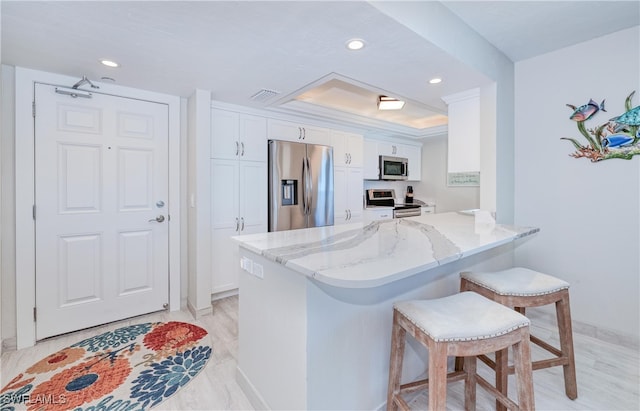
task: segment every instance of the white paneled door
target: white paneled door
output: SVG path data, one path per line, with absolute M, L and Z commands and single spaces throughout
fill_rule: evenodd
M 91 98 L 79 96 L 89 94 L 78 91 L 76 96 L 69 95 L 70 90 L 42 84 L 35 84 L 35 147 L 36 305 L 36 339 L 40 339 L 163 309 L 168 302 L 168 105 L 92 92 Z

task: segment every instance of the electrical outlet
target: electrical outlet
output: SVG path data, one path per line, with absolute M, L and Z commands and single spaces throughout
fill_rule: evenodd
M 255 263 L 253 265 L 253 274 L 257 277 L 262 279 L 264 278 L 263 267 L 261 264 Z
M 242 257 L 240 260 L 240 265 L 242 269 L 252 274 L 253 274 L 253 262 L 252 260 L 245 257 Z

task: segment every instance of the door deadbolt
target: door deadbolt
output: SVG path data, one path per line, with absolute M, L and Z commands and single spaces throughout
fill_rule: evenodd
M 160 223 L 164 221 L 165 219 L 166 218 L 162 215 L 158 215 L 156 218 L 148 220 L 150 222 L 158 222 Z

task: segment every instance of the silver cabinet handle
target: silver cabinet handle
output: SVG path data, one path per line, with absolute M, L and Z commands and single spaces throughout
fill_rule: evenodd
M 235 231 L 239 231 L 239 220 L 236 216 L 235 220 L 236 222 L 236 226 Z
M 306 139 L 306 129 L 303 127 L 302 129 L 303 135 L 302 139 L 304 139 L 302 140 Z
M 302 139 L 303 139 L 302 134 L 302 130 L 304 130 L 300 127 L 298 127 L 299 131 L 299 140 Z
M 352 214 L 351 215 L 351 211 L 349 208 L 348 213 L 348 220 L 351 220 Z
M 241 156 L 244 156 L 245 151 L 245 147 L 243 142 L 239 143 L 241 144 Z
M 239 152 L 239 145 L 238 141 L 235 142 L 236 146 L 236 150 L 235 155 L 238 156 Z
M 351 155 L 349 152 L 348 155 L 348 162 L 350 165 L 352 161 L 351 157 Z
M 245 218 L 241 217 L 241 226 L 240 231 L 243 231 L 245 227 L 245 224 L 244 219 Z
M 166 218 L 162 215 L 158 215 L 156 218 L 148 220 L 150 222 L 155 222 L 162 223 L 165 219 Z

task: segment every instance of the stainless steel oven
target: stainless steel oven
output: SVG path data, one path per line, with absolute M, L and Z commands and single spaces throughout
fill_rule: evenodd
M 381 155 L 379 158 L 379 168 L 380 172 L 379 177 L 380 180 L 407 180 L 408 176 L 408 158 L 385 156 Z
M 421 216 L 421 206 L 417 204 L 395 204 L 395 190 L 391 189 L 368 189 L 366 195 L 366 207 L 393 207 L 393 218 L 400 218 L 416 216 Z

